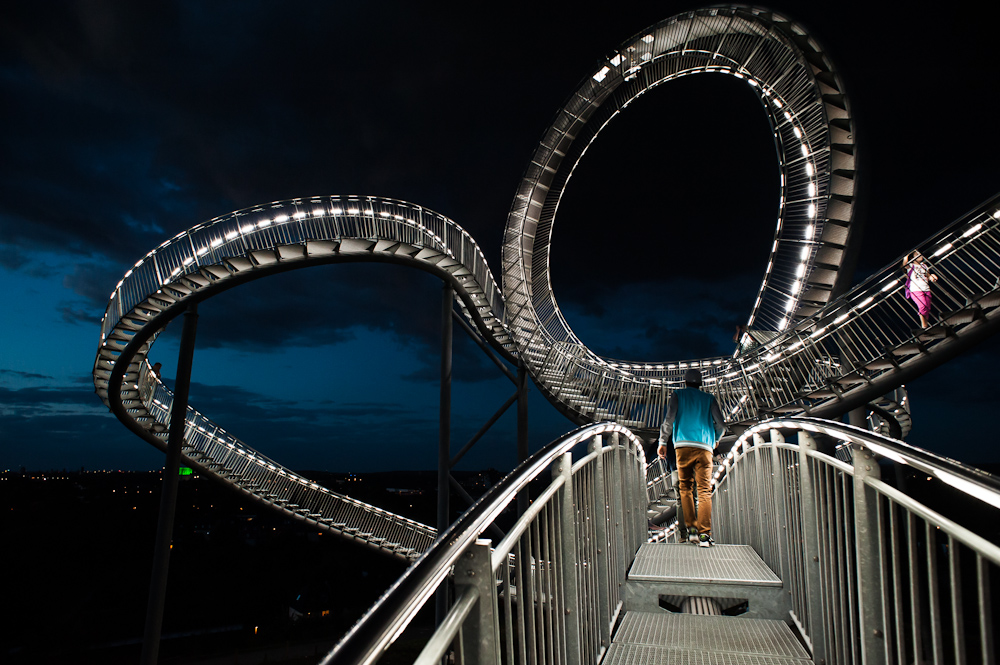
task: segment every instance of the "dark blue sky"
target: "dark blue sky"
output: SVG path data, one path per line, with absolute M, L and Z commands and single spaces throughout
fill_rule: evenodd
M 498 278 L 500 241 L 515 187 L 540 136 L 563 101 L 603 55 L 652 23 L 698 5 L 668 2 L 581 12 L 579 3 L 423 6 L 417 3 L 86 2 L 13 3 L 0 19 L 0 275 L 4 316 L 0 325 L 0 468 L 158 468 L 163 456 L 125 431 L 95 396 L 90 375 L 107 297 L 128 267 L 160 242 L 206 219 L 261 202 L 321 194 L 372 194 L 413 201 L 453 218 L 478 240 Z M 677 359 L 730 352 L 732 328 L 746 319 L 763 271 L 777 205 L 774 149 L 763 110 L 750 92 L 732 78 L 701 76 L 663 86 L 632 107 L 596 142 L 567 191 L 554 236 L 552 271 L 558 300 L 579 337 L 603 354 L 634 360 Z M 440 283 L 421 272 L 383 265 L 341 265 L 285 274 L 229 291 L 202 306 L 191 400 L 195 407 L 250 444 L 292 468 L 340 470 L 432 468 L 435 464 Z M 880 267 L 1000 189 L 997 65 L 992 16 L 869 7 L 867 3 L 782 2 L 773 6 L 809 27 L 842 72 L 857 123 L 865 236 L 858 278 Z M 987 424 L 998 405 L 991 384 L 1000 371 L 1000 339 L 910 384 L 915 423 L 910 442 L 969 462 L 998 461 Z M 453 433 L 456 449 L 491 415 L 513 389 L 458 332 Z M 506 416 L 462 466 L 509 468 L 514 464 L 514 419 Z M 530 414 L 532 446 L 541 445 L 570 427 L 535 392 Z M 174 376 L 177 323 L 153 347 L 168 380 Z

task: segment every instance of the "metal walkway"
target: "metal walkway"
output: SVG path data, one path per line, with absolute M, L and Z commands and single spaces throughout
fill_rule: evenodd
M 897 260 L 849 292 L 841 268 L 851 247 L 854 198 L 853 121 L 834 66 L 804 29 L 779 13 L 736 5 L 685 12 L 656 24 L 628 41 L 579 88 L 542 139 L 515 196 L 504 233 L 501 289 L 475 240 L 454 221 L 416 204 L 375 196 L 318 196 L 257 205 L 196 225 L 142 256 L 117 284 L 104 315 L 93 370 L 94 389 L 114 414 L 140 438 L 164 450 L 173 395 L 151 371 L 147 358 L 156 339 L 170 321 L 221 292 L 284 271 L 339 262 L 395 262 L 431 273 L 452 287 L 459 307 L 480 341 L 511 362 L 522 362 L 542 393 L 577 425 L 613 420 L 650 438 L 661 420 L 667 400 L 688 368 L 699 367 L 729 422 L 737 431 L 775 414 L 834 417 L 874 401 L 884 416 L 903 411 L 901 401 L 884 399 L 901 384 L 945 362 L 1000 328 L 1000 196 L 984 203 L 920 245 L 936 273 L 934 328 L 917 331 L 914 308 L 904 297 L 903 277 Z M 599 357 L 571 332 L 554 299 L 546 259 L 559 198 L 571 172 L 601 128 L 646 90 L 683 76 L 708 73 L 733 75 L 751 85 L 773 125 L 782 179 L 782 201 L 769 263 L 748 323 L 763 330 L 760 343 L 733 356 L 662 362 L 635 362 Z M 433 541 L 436 530 L 342 498 L 264 456 L 194 409 L 188 409 L 184 432 L 184 462 L 264 503 L 310 523 L 412 560 Z M 897 423 L 904 432 L 910 423 L 906 416 Z
M 739 659 L 745 656 L 784 658 L 808 658 L 808 654 L 784 622 L 787 611 L 782 582 L 749 546 L 720 544 L 707 548 L 685 543 L 645 543 L 638 549 L 627 577 L 624 594 L 625 617 L 616 629 L 606 663 L 675 662 L 681 657 L 690 658 L 699 653 L 704 663 L 713 654 L 724 653 L 727 657 Z M 667 614 L 661 608 L 661 598 L 676 602 L 682 609 L 691 597 L 712 614 L 745 604 L 748 610 L 739 617 L 701 616 L 686 613 Z M 651 656 L 653 661 L 642 660 Z
M 604 665 L 737 665 L 798 665 L 812 662 L 811 657 L 784 622 L 777 620 L 767 620 L 732 617 L 636 612 L 627 612 L 616 630 L 613 643 L 603 661 Z

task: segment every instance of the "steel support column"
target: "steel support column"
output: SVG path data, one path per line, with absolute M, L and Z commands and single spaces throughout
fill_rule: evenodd
M 454 295 L 453 289 L 450 283 L 444 282 L 442 294 L 440 389 L 437 503 L 437 528 L 440 535 L 450 526 L 449 514 L 450 474 L 450 426 L 451 404 L 452 352 L 453 333 L 452 322 L 452 314 Z M 436 622 L 439 626 L 447 613 L 448 589 L 446 580 L 441 585 L 436 594 Z
M 161 634 L 174 518 L 176 506 L 181 449 L 183 443 L 198 315 L 197 304 L 191 304 L 185 312 L 177 366 L 174 399 L 171 410 L 165 467 L 163 473 L 161 497 L 148 604 L 141 660 L 142 665 L 156 665 Z
M 528 389 L 528 375 L 523 360 L 518 362 L 517 373 L 517 440 L 518 466 L 529 457 L 528 430 L 528 405 L 527 401 Z M 517 500 L 518 515 L 523 514 L 528 506 L 528 498 L 527 489 L 518 493 Z

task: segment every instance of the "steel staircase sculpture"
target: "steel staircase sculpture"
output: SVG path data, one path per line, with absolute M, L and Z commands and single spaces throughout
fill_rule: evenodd
M 416 204 L 372 196 L 326 196 L 275 202 L 232 212 L 184 231 L 141 258 L 115 287 L 104 316 L 93 374 L 96 392 L 122 422 L 138 436 L 163 450 L 172 395 L 151 371 L 146 357 L 160 332 L 187 307 L 236 286 L 283 271 L 339 262 L 392 262 L 424 270 L 451 284 L 461 311 L 479 335 L 508 361 L 522 361 L 545 396 L 577 425 L 609 420 L 652 437 L 669 396 L 689 367 L 701 368 L 707 389 L 717 395 L 729 422 L 740 429 L 774 414 L 832 417 L 877 400 L 992 333 L 1000 326 L 1000 195 L 986 202 L 920 245 L 941 279 L 935 284 L 936 326 L 916 331 L 914 310 L 904 299 L 902 273 L 896 261 L 845 294 L 845 261 L 851 247 L 855 165 L 851 114 L 836 69 L 804 29 L 779 14 L 756 8 L 732 6 L 690 11 L 663 21 L 625 42 L 592 72 L 546 131 L 517 191 L 503 238 L 503 289 L 497 284 L 477 243 L 454 221 Z M 573 333 L 557 305 L 548 274 L 548 252 L 558 204 L 575 167 L 603 127 L 647 90 L 681 76 L 706 73 L 738 77 L 756 90 L 771 122 L 779 157 L 781 201 L 768 268 L 747 323 L 769 333 L 765 342 L 737 355 L 669 362 L 627 362 L 597 356 Z M 403 557 L 414 558 L 434 540 L 436 530 L 330 491 L 265 457 L 189 407 L 184 452 L 187 463 L 292 516 Z

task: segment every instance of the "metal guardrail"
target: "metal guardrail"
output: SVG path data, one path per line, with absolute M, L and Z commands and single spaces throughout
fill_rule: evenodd
M 496 485 L 446 531 L 342 639 L 322 662 L 326 664 L 375 663 L 443 583 L 450 578 L 455 594 L 445 620 L 427 642 L 416 663 L 439 663 L 446 652 L 454 652 L 457 662 L 492 663 L 597 663 L 610 643 L 611 629 L 623 603 L 620 594 L 629 560 L 647 536 L 645 462 L 641 443 L 630 431 L 616 424 L 604 423 L 577 429 L 545 447 Z M 480 537 L 534 479 L 541 478 L 549 470 L 553 477 L 496 547 Z M 571 451 L 586 443 L 588 449 L 574 464 Z
M 737 356 L 656 363 L 627 362 L 601 358 L 579 343 L 533 340 L 523 352 L 529 366 L 542 367 L 539 382 L 554 395 L 573 395 L 567 406 L 581 416 L 612 419 L 634 427 L 655 428 L 662 419 L 669 393 L 682 385 L 685 369 L 698 368 L 703 373 L 705 389 L 717 396 L 728 422 L 752 423 L 762 416 L 783 412 L 800 413 L 835 403 L 849 390 L 865 386 L 944 341 L 962 336 L 967 329 L 984 319 L 987 311 L 1000 306 L 1000 193 L 946 227 L 918 246 L 939 278 L 933 285 L 933 314 L 938 324 L 928 331 L 920 330 L 915 306 L 905 298 L 901 256 L 856 287 L 769 341 Z
M 114 289 L 102 322 L 100 342 L 93 373 L 96 392 L 111 409 L 116 398 L 124 412 L 118 416 L 149 442 L 164 448 L 173 396 L 150 370 L 146 355 L 167 321 L 163 312 L 178 309 L 188 298 L 278 269 L 375 254 L 429 267 L 457 281 L 463 293 L 458 302 L 470 320 L 482 322 L 479 331 L 502 353 L 511 345 L 503 321 L 504 301 L 480 248 L 463 228 L 442 215 L 410 203 L 378 197 L 330 196 L 277 202 L 237 211 L 198 225 L 170 239 L 139 260 Z M 253 450 L 194 409 L 187 408 L 184 451 L 189 463 L 251 495 L 296 517 L 404 557 L 414 558 L 437 537 L 434 529 L 323 488 Z M 113 373 L 121 373 L 120 391 L 113 394 Z
M 792 618 L 812 651 L 814 663 L 996 663 L 994 636 L 1000 633 L 993 599 L 1000 577 L 1000 548 L 981 534 L 1000 519 L 1000 483 L 991 475 L 896 441 L 840 423 L 816 419 L 794 418 L 768 421 L 745 431 L 716 473 L 713 522 L 716 541 L 751 545 L 783 581 L 791 596 Z M 906 493 L 879 477 L 882 464 L 904 465 L 926 475 L 919 492 Z M 952 491 L 951 505 L 960 500 L 956 514 L 944 515 L 928 493 Z M 841 461 L 849 453 L 852 462 Z

